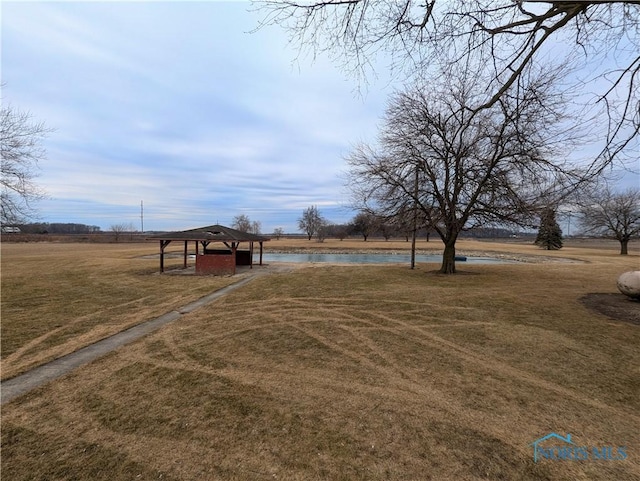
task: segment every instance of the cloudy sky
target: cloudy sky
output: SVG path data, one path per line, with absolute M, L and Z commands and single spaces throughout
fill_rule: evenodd
M 364 96 L 354 92 L 355 84 L 325 59 L 295 61 L 299 51 L 287 44 L 286 34 L 275 27 L 252 33 L 261 18 L 246 2 L 62 2 L 2 2 L 2 62 L 3 100 L 55 129 L 46 140 L 47 160 L 42 162 L 39 181 L 50 197 L 38 205 L 41 221 L 86 223 L 107 229 L 114 223 L 131 222 L 140 227 L 140 203 L 144 202 L 144 230 L 183 229 L 216 223 L 229 225 L 238 213 L 262 222 L 264 233 L 279 227 L 293 233 L 302 210 L 314 204 L 330 221 L 343 222 L 352 217 L 344 184 L 345 156 L 356 141 L 373 139 L 386 97 L 385 89 L 372 85 Z
M 50 198 L 38 204 L 41 221 L 86 223 L 107 230 L 113 224 L 130 223 L 140 227 L 140 203 L 144 202 L 144 230 L 179 230 L 217 223 L 230 225 L 235 215 L 244 214 L 260 222 L 266 234 L 278 226 L 291 233 L 297 230 L 296 221 L 304 209 L 315 204 L 326 218 L 335 223 L 347 222 L 355 214 L 348 209 L 348 193 L 344 185 L 345 156 L 358 141 L 373 141 L 391 87 L 383 75 L 358 96 L 355 83 L 325 58 L 295 60 L 298 55 L 296 48 L 287 44 L 286 33 L 272 26 L 252 33 L 261 17 L 247 2 L 1 2 L 3 102 L 30 113 L 55 130 L 46 140 L 47 159 L 41 162 L 40 182 Z

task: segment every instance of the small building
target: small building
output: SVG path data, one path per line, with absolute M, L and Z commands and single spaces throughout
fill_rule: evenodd
M 254 244 L 259 244 L 259 265 L 262 265 L 263 243 L 271 239 L 263 236 L 244 232 L 220 225 L 212 225 L 189 230 L 159 234 L 147 238 L 153 240 L 158 240 L 160 244 L 160 272 L 164 272 L 164 262 L 165 250 L 171 242 L 184 242 L 184 268 L 187 268 L 188 248 L 189 242 L 195 242 L 195 272 L 199 275 L 235 275 L 237 266 L 253 266 Z M 245 249 L 239 249 L 241 243 L 248 243 Z

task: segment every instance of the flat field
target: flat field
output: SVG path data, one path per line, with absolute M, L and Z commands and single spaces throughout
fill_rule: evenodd
M 640 326 L 591 311 L 580 299 L 590 294 L 616 294 L 615 280 L 621 272 L 640 268 L 637 247 L 630 256 L 618 256 L 614 246 L 579 246 L 548 253 L 527 245 L 464 241 L 458 251 L 567 258 L 575 262 L 460 266 L 456 276 L 438 276 L 436 264 L 425 264 L 412 271 L 404 265 L 364 266 L 309 266 L 259 277 L 244 287 L 150 335 L 6 405 L 2 408 L 2 476 L 7 479 L 96 480 L 167 479 L 246 480 L 482 480 L 640 480 Z M 2 245 L 2 357 L 16 373 L 18 359 L 37 347 L 49 353 L 57 332 L 66 332 L 65 347 L 121 316 L 117 329 L 170 310 L 234 280 L 156 275 L 157 260 L 140 258 L 155 246 L 6 245 Z M 575 447 L 564 452 L 582 459 L 534 459 L 532 442 L 552 432 L 571 436 L 572 446 L 550 438 L 542 447 Z M 371 249 L 385 242 L 351 242 L 359 249 Z M 31 262 L 32 275 L 17 275 L 21 263 Z M 295 247 L 282 240 L 269 242 L 269 248 Z M 338 240 L 321 244 L 321 248 L 343 248 Z M 61 325 L 46 323 L 56 317 Z
M 159 276 L 159 260 L 152 256 L 160 250 L 154 244 L 2 243 L 2 265 L 1 342 L 2 379 L 13 376 L 28 369 L 66 354 L 146 320 L 154 318 L 233 282 L 231 278 L 168 276 Z M 167 258 L 166 267 L 171 269 L 182 266 L 182 257 Z M 175 248 L 169 252 L 180 253 Z

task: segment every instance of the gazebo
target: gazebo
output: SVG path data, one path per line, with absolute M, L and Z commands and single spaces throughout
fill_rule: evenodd
M 160 272 L 164 272 L 164 260 L 165 250 L 172 241 L 184 242 L 184 259 L 183 266 L 187 269 L 188 243 L 194 241 L 196 261 L 195 272 L 201 275 L 233 275 L 236 271 L 236 266 L 248 265 L 252 268 L 253 264 L 254 243 L 258 243 L 260 247 L 259 265 L 262 265 L 263 249 L 263 243 L 271 239 L 263 236 L 244 232 L 220 225 L 212 225 L 184 231 L 171 232 L 149 236 L 148 239 L 160 241 Z M 239 250 L 239 245 L 245 241 L 249 244 L 248 249 Z M 215 248 L 208 248 L 213 243 L 221 243 Z

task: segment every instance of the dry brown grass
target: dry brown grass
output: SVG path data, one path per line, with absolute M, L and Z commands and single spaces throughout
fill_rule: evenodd
M 456 245 L 456 254 L 467 255 L 494 255 L 509 254 L 517 256 L 532 256 L 544 258 L 548 257 L 565 259 L 578 258 L 591 255 L 601 256 L 607 254 L 615 256 L 619 253 L 620 245 L 618 241 L 603 239 L 584 239 L 570 238 L 565 241 L 565 247 L 557 251 L 546 251 L 534 245 L 532 239 L 519 239 L 495 240 L 486 239 L 482 240 L 466 239 L 459 240 Z M 392 239 L 388 241 L 378 238 L 372 238 L 365 242 L 360 238 L 349 238 L 342 241 L 335 239 L 328 239 L 323 242 L 318 242 L 314 240 L 282 238 L 278 240 L 273 239 L 264 244 L 265 251 L 291 250 L 296 251 L 317 250 L 324 251 L 381 251 L 410 252 L 411 244 L 403 239 Z M 440 240 L 432 237 L 431 242 L 426 242 L 423 238 L 417 240 L 416 247 L 419 252 L 439 254 L 443 252 L 444 246 Z M 629 253 L 636 256 L 640 255 L 640 238 L 629 242 Z M 634 265 L 640 264 L 635 256 L 630 262 L 636 261 Z
M 157 275 L 159 264 L 158 259 L 145 259 L 140 256 L 154 254 L 160 249 L 154 244 L 59 244 L 55 243 L 19 244 L 3 243 L 2 248 L 2 323 L 1 328 L 2 378 L 11 377 L 25 370 L 73 351 L 143 321 L 160 315 L 232 282 L 231 278 L 189 278 Z M 168 268 L 181 267 L 182 258 L 167 260 Z
M 2 474 L 9 479 L 57 479 L 366 480 L 465 480 L 488 479 L 551 480 L 640 479 L 640 372 L 640 328 L 587 311 L 578 299 L 589 292 L 616 292 L 614 280 L 621 271 L 637 268 L 639 256 L 623 258 L 608 251 L 577 249 L 559 252 L 585 263 L 465 266 L 462 274 L 451 277 L 434 274 L 435 265 L 422 265 L 414 272 L 403 266 L 315 267 L 264 277 L 142 340 L 5 406 L 2 415 Z M 544 461 L 534 464 L 530 442 L 552 431 L 571 434 L 580 445 L 627 446 L 628 458 L 622 461 Z M 510 245 L 504 248 L 528 254 L 528 247 Z

